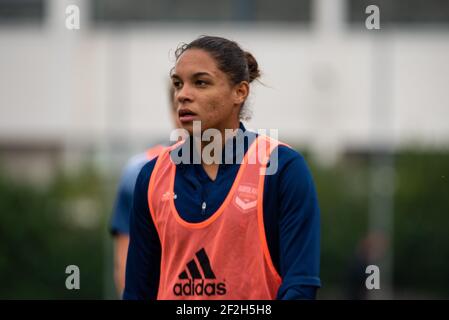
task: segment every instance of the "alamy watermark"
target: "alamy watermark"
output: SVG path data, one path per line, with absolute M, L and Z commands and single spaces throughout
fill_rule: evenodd
M 370 275 L 366 278 L 365 285 L 368 290 L 379 289 L 380 289 L 380 270 L 378 266 L 374 265 L 370 265 L 366 267 L 365 273 Z
M 78 266 L 74 265 L 70 265 L 66 267 L 65 273 L 70 275 L 66 278 L 65 285 L 68 290 L 79 290 L 80 288 L 80 270 Z
M 370 5 L 366 7 L 365 12 L 367 14 L 371 14 L 366 18 L 365 22 L 365 25 L 368 30 L 379 30 L 380 28 L 380 10 L 378 6 L 376 5 Z
M 272 175 L 276 173 L 278 168 L 278 155 L 277 148 L 269 148 L 271 141 L 277 140 L 278 136 L 278 129 L 258 129 L 256 132 L 249 130 L 244 131 L 240 129 L 225 129 L 224 136 L 218 129 L 210 128 L 202 131 L 201 121 L 193 121 L 193 131 L 191 135 L 191 139 L 184 139 L 190 134 L 187 130 L 182 128 L 178 128 L 173 130 L 170 135 L 170 141 L 175 142 L 183 140 L 177 152 L 171 152 L 171 160 L 176 164 L 242 164 L 245 156 L 245 143 L 247 142 L 251 152 L 247 152 L 247 164 L 253 164 L 260 163 L 267 166 L 265 171 L 260 173 L 266 175 Z M 259 139 L 257 147 L 251 148 L 251 142 L 254 142 L 256 135 L 268 137 L 272 139 Z
M 67 6 L 65 10 L 66 17 L 65 21 L 65 25 L 68 30 L 80 30 L 80 8 L 76 5 L 72 4 Z M 376 5 L 370 5 L 365 8 L 365 13 L 370 15 L 365 19 L 365 25 L 368 30 L 380 30 L 380 8 Z
M 76 5 L 68 5 L 65 10 L 66 17 L 65 21 L 65 25 L 68 30 L 79 30 L 80 28 L 80 10 L 78 6 Z

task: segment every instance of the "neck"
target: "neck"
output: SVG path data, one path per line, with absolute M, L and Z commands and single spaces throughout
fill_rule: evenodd
M 223 148 L 228 140 L 232 139 L 236 135 L 237 131 L 238 128 L 239 130 L 239 122 L 236 123 L 231 126 L 227 126 L 226 128 L 217 128 L 218 131 L 219 129 L 219 136 L 215 138 L 214 136 L 213 140 L 214 139 L 213 141 L 201 141 L 201 152 L 204 148 L 204 147 L 215 141 L 215 140 L 216 139 L 220 139 L 221 143 L 221 147 Z
M 196 151 L 200 156 L 202 165 L 206 165 L 204 162 L 202 157 L 204 148 L 209 145 L 212 144 L 216 145 L 218 140 L 220 143 L 220 147 L 222 151 L 228 140 L 233 139 L 237 132 L 240 126 L 240 122 L 238 121 L 230 125 L 226 125 L 220 128 L 214 128 L 218 130 L 217 136 L 213 135 L 208 137 L 209 141 L 203 141 L 203 136 L 204 132 L 201 133 L 201 137 L 193 137 L 193 145 Z M 206 164 L 209 165 L 218 165 L 218 163 L 214 163 L 212 164 Z M 229 131 L 232 130 L 232 134 L 225 131 Z M 214 149 L 218 147 L 217 145 Z

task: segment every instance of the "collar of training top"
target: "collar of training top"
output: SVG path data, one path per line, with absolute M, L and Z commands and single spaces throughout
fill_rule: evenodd
M 239 127 L 240 130 L 237 130 L 237 133 L 232 139 L 228 139 L 225 143 L 222 150 L 222 160 L 221 164 L 232 164 L 241 163 L 246 152 L 248 148 L 258 135 L 256 133 L 246 129 L 242 122 L 240 122 Z M 187 163 L 182 162 L 177 164 L 178 167 L 182 167 L 186 165 L 192 164 L 196 155 L 196 159 L 200 159 L 198 154 L 196 148 L 193 148 L 193 137 L 190 136 L 186 142 L 190 148 L 190 161 Z M 183 157 L 182 156 L 183 147 L 185 143 L 181 144 L 171 151 L 171 155 L 175 154 L 179 157 Z

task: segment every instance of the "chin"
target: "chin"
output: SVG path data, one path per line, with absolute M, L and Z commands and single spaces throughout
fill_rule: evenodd
M 193 135 L 194 128 L 194 121 L 195 121 L 196 122 L 201 121 L 201 127 L 199 127 L 196 123 L 195 128 L 198 133 L 200 131 L 202 134 L 207 128 L 208 127 L 204 125 L 204 122 L 198 119 L 196 119 L 193 121 L 183 122 L 181 122 L 181 124 L 182 128 L 188 131 L 190 135 Z
M 193 124 L 192 122 L 188 123 L 182 123 L 181 121 L 180 125 L 180 129 L 181 128 L 187 131 L 190 136 L 193 135 Z

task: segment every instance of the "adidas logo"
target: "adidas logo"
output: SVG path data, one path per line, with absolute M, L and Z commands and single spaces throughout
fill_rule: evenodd
M 197 261 L 193 259 L 188 262 L 186 266 L 187 268 L 179 274 L 178 278 L 183 281 L 176 283 L 173 288 L 173 293 L 177 296 L 204 296 L 222 295 L 226 294 L 226 284 L 223 282 L 215 282 L 216 277 L 211 267 L 209 259 L 204 248 L 202 248 L 195 254 Z M 197 260 L 202 272 L 198 269 Z

